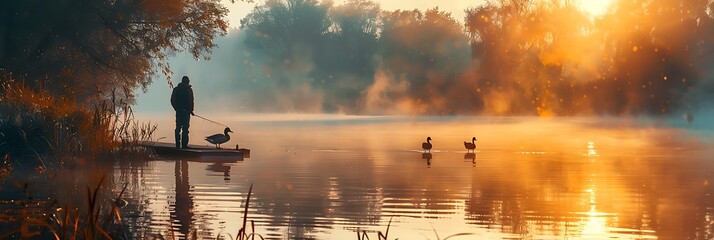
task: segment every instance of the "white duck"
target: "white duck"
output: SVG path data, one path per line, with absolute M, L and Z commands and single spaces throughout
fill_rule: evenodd
M 222 144 L 228 142 L 230 139 L 229 132 L 233 133 L 230 128 L 226 127 L 224 130 L 224 134 L 216 134 L 206 137 L 205 140 L 213 144 L 215 144 L 217 149 L 220 149 L 220 144 Z
M 464 144 L 464 145 L 467 150 L 467 152 L 470 151 L 474 151 L 474 150 L 476 147 L 475 143 L 476 139 L 474 136 L 471 143 L 465 141 Z

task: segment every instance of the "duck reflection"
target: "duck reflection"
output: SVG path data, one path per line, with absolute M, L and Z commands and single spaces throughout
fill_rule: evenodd
M 423 153 L 422 155 L 422 159 L 426 160 L 427 166 L 431 167 L 431 161 L 433 157 L 431 153 Z
M 471 162 L 473 167 L 474 166 L 476 165 L 476 159 L 475 161 L 476 155 L 475 153 L 465 153 L 464 158 L 464 159 L 466 163 L 469 159 Z
M 211 172 L 223 173 L 224 179 L 225 181 L 229 181 L 230 179 L 230 172 L 231 166 L 227 165 L 226 165 L 223 163 L 218 162 L 207 166 L 206 169 L 206 170 L 213 171 Z
M 188 162 L 184 160 L 182 161 L 176 161 L 175 166 L 175 203 L 170 208 L 171 213 L 170 216 L 172 222 L 178 222 L 178 229 L 184 238 L 188 238 L 190 230 L 190 226 L 194 216 L 193 211 L 193 199 L 189 192 L 191 187 L 189 181 Z

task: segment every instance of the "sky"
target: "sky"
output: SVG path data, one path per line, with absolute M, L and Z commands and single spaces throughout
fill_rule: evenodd
M 487 2 L 486 0 L 446 0 L 442 1 L 434 0 L 373 0 L 379 3 L 383 10 L 411 10 L 415 9 L 424 10 L 439 7 L 442 11 L 451 12 L 454 18 L 462 23 L 465 16 L 465 10 L 469 8 L 478 6 Z M 238 28 L 240 25 L 240 20 L 248 14 L 253 9 L 255 5 L 265 1 L 256 0 L 251 3 L 241 2 L 231 3 L 230 0 L 222 0 L 225 6 L 229 7 L 230 12 L 228 17 L 232 28 Z M 586 10 L 595 16 L 603 14 L 607 9 L 612 0 L 581 0 L 579 4 L 580 8 Z M 346 0 L 334 0 L 335 5 L 339 5 Z
M 374 0 L 379 3 L 383 10 L 411 10 L 415 9 L 424 10 L 436 7 L 444 11 L 451 12 L 454 18 L 462 22 L 465 16 L 464 10 L 470 7 L 478 6 L 479 4 L 483 4 L 486 0 L 451 0 L 445 1 L 423 0 L 411 0 L 407 1 L 401 0 Z M 258 4 L 265 2 L 260 0 L 253 1 L 253 3 L 240 2 L 232 3 L 228 0 L 222 0 L 225 6 L 227 6 L 230 11 L 228 17 L 231 28 L 238 28 L 240 25 L 240 20 L 244 17 Z M 334 5 L 339 5 L 345 2 L 345 0 L 334 0 Z

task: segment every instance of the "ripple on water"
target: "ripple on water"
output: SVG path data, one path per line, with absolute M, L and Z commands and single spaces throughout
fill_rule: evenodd
M 496 123 L 479 118 L 462 118 L 447 122 L 420 121 L 404 123 L 409 120 L 321 125 L 317 123 L 295 127 L 288 124 L 251 126 L 236 141 L 252 149 L 251 158 L 244 161 L 224 164 L 174 161 L 156 161 L 139 168 L 118 168 L 114 171 L 135 181 L 127 197 L 138 213 L 136 224 L 143 224 L 146 231 L 159 235 L 171 227 L 179 233 L 186 224 L 211 236 L 221 233 L 236 233 L 241 224 L 249 185 L 254 184 L 248 216 L 256 225 L 256 231 L 269 239 L 352 239 L 358 229 L 368 231 L 376 240 L 376 231 L 384 231 L 391 218 L 390 239 L 434 239 L 435 230 L 442 237 L 458 233 L 473 233 L 484 239 L 526 239 L 601 238 L 638 239 L 663 238 L 684 239 L 705 232 L 710 223 L 703 220 L 714 216 L 714 201 L 691 201 L 714 193 L 707 183 L 714 181 L 714 163 L 706 161 L 714 152 L 710 141 L 697 140 L 674 129 L 608 128 L 585 125 L 578 121 L 544 123 L 526 118 Z M 426 135 L 436 139 L 430 159 L 424 159 L 420 145 Z M 463 147 L 463 141 L 473 135 L 478 138 L 477 150 L 471 157 Z M 663 149 L 664 143 L 680 146 L 672 151 Z M 203 131 L 199 122 L 197 133 Z M 693 141 L 700 145 L 688 147 Z

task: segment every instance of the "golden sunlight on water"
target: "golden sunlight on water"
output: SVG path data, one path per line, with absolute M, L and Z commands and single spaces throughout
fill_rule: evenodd
M 353 239 L 358 231 L 366 230 L 372 239 L 377 239 L 377 231 L 386 232 L 390 218 L 389 239 L 441 239 L 457 234 L 453 239 L 708 239 L 712 237 L 714 205 L 710 183 L 714 179 L 712 134 L 673 128 L 641 126 L 635 121 L 581 118 L 379 117 L 348 117 L 325 115 L 236 115 L 211 118 L 228 124 L 236 132 L 226 147 L 240 146 L 251 149 L 251 156 L 243 161 L 228 159 L 193 161 L 166 159 L 135 165 L 118 164 L 115 168 L 115 182 L 128 182 L 130 204 L 124 215 L 143 237 L 157 236 L 171 229 L 180 236 L 196 230 L 202 238 L 215 239 L 217 235 L 234 236 L 242 224 L 244 203 L 250 184 L 255 184 L 247 218 L 255 221 L 256 232 L 269 239 Z M 222 127 L 193 118 L 191 132 L 192 144 L 207 145 L 201 137 L 220 132 Z M 171 118 L 142 116 L 161 125 L 156 136 L 172 140 Z M 421 146 L 429 135 L 433 140 L 432 154 L 423 154 Z M 468 153 L 462 142 L 477 137 L 475 153 Z

